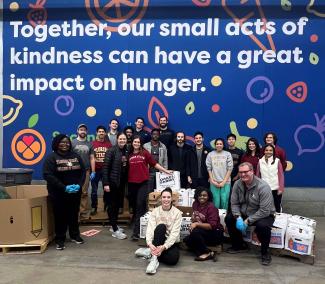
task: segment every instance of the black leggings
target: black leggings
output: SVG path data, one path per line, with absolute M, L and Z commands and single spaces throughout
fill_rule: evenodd
M 183 241 L 184 241 L 189 248 L 194 251 L 194 252 L 197 256 L 201 256 L 203 254 L 208 253 L 211 251 L 206 247 L 209 246 L 214 246 L 218 244 L 221 244 L 223 237 L 223 231 L 221 230 L 208 230 L 200 228 L 196 228 L 189 234 L 191 235 L 186 236 Z
M 139 235 L 140 231 L 140 217 L 142 217 L 147 211 L 147 207 L 148 187 L 148 183 L 146 180 L 145 182 L 139 183 L 130 183 L 128 184 L 128 188 L 129 202 L 133 210 L 133 216 L 132 221 L 134 221 L 134 225 L 133 232 L 134 235 Z
M 274 201 L 275 208 L 277 213 L 281 213 L 281 208 L 282 194 L 278 195 L 277 193 L 277 190 L 272 190 L 272 193 Z
M 125 184 L 121 179 L 121 183 L 119 187 L 114 186 L 113 183 L 110 187 L 110 192 L 105 192 L 104 190 L 104 201 L 107 206 L 107 212 L 109 219 L 109 221 L 114 231 L 118 229 L 117 223 L 118 219 L 119 207 L 119 202 L 124 193 Z
M 55 242 L 61 241 L 65 242 L 66 236 L 66 232 L 68 228 L 69 234 L 71 238 L 75 238 L 80 235 L 78 219 L 78 216 L 80 204 L 80 192 L 76 193 L 65 193 L 58 198 L 52 198 L 51 200 L 53 208 L 55 229 Z
M 176 265 L 179 259 L 180 253 L 179 254 L 179 249 L 177 244 L 173 244 L 171 247 L 166 250 L 164 250 L 158 258 L 159 261 L 168 265 Z M 166 231 L 167 229 L 165 224 L 159 224 L 155 229 L 154 234 L 154 238 L 152 244 L 155 246 L 159 246 L 164 244 L 166 240 Z

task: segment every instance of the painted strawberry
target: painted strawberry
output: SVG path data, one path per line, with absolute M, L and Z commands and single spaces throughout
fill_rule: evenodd
M 44 6 L 46 2 L 46 0 L 36 0 L 36 2 L 35 4 L 31 4 L 30 2 L 29 7 L 32 9 L 28 12 L 27 16 L 27 20 L 28 18 L 30 24 L 34 27 L 38 25 L 43 25 L 46 23 L 47 17 L 47 11 L 45 7 Z

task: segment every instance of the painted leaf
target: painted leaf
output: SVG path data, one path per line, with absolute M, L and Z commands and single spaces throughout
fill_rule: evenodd
M 37 114 L 32 115 L 29 119 L 28 124 L 29 129 L 30 128 L 33 128 L 37 123 L 39 119 L 39 115 Z
M 148 120 L 150 124 L 153 128 L 159 128 L 159 117 L 164 116 L 165 116 L 168 118 L 169 118 L 167 109 L 166 108 L 162 102 L 157 98 L 156 97 L 152 97 L 148 107 Z

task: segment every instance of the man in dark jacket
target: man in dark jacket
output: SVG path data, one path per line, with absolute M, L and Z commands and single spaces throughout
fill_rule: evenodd
M 173 144 L 175 135 L 174 131 L 168 128 L 168 118 L 165 116 L 161 116 L 159 119 L 160 137 L 160 141 L 166 146 L 168 151 L 169 151 L 170 146 Z
M 188 151 L 191 149 L 191 146 L 185 143 L 185 133 L 181 131 L 180 131 L 176 133 L 176 143 L 170 146 L 168 153 L 168 169 L 181 172 L 180 173 L 181 188 L 187 188 L 188 180 L 187 182 L 186 169 L 186 160 Z
M 186 172 L 187 178 L 191 188 L 198 188 L 196 187 L 201 186 L 209 188 L 209 183 L 208 181 L 209 177 L 206 165 L 206 158 L 210 150 L 208 147 L 203 144 L 204 140 L 203 133 L 201 132 L 196 132 L 194 135 L 195 145 L 189 151 L 187 155 Z
M 269 246 L 271 235 L 271 228 L 273 224 L 275 210 L 271 188 L 266 182 L 254 175 L 254 173 L 252 164 L 246 162 L 239 165 L 239 171 L 240 179 L 235 182 L 231 198 L 231 212 L 227 214 L 225 220 L 232 245 L 227 251 L 229 253 L 238 253 L 247 250 L 247 246 L 244 244 L 242 234 L 245 233 L 248 226 L 256 226 L 255 231 L 259 241 L 261 242 L 261 265 L 269 265 L 271 262 L 271 256 L 269 252 Z
M 135 121 L 135 125 L 134 134 L 136 136 L 140 136 L 142 143 L 143 145 L 151 140 L 151 138 L 150 134 L 146 131 L 144 129 L 145 122 L 143 117 L 137 117 Z

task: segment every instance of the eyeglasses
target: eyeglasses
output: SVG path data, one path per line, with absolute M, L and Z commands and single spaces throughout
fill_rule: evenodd
M 239 171 L 238 173 L 241 175 L 243 175 L 248 173 L 252 170 L 248 170 L 246 171 Z

